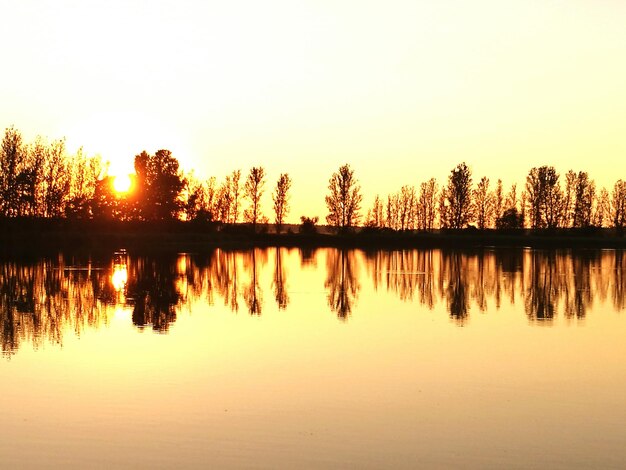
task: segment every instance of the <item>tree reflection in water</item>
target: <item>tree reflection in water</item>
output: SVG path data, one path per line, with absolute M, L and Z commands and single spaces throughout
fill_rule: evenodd
M 62 345 L 64 330 L 72 329 L 79 336 L 86 326 L 96 326 L 107 322 L 107 311 L 95 293 L 92 278 L 98 273 L 88 260 L 81 268 L 69 267 L 62 256 L 57 259 L 43 259 L 33 262 L 22 262 L 8 261 L 0 262 L 0 315 L 2 352 L 11 355 L 24 341 L 32 344 L 36 350 L 45 341 Z
M 344 320 L 350 315 L 360 287 L 355 274 L 356 266 L 355 252 L 352 250 L 332 250 L 327 253 L 327 275 L 325 286 L 328 291 L 328 303 L 330 307 L 337 315 L 340 319 Z
M 253 249 L 243 253 L 244 265 L 249 274 L 249 282 L 245 288 L 243 295 L 248 311 L 252 315 L 260 315 L 262 310 L 262 291 L 259 285 L 259 269 L 266 265 L 267 259 L 267 251 L 257 249 Z M 260 265 L 261 266 L 257 266 L 257 260 Z
M 141 328 L 151 324 L 154 331 L 163 332 L 168 330 L 170 324 L 176 320 L 176 306 L 182 300 L 182 296 L 177 287 L 176 282 L 179 274 L 177 268 L 177 257 L 173 255 L 159 258 L 137 258 L 130 261 L 128 269 L 129 276 L 126 288 L 127 292 L 127 302 L 133 307 L 132 318 L 133 324 Z
M 465 324 L 469 311 L 469 285 L 470 277 L 467 271 L 468 257 L 456 252 L 442 254 L 442 268 L 440 272 L 440 280 L 439 282 L 443 289 L 448 311 L 451 318 L 460 325 Z M 480 296 L 476 299 L 479 306 L 481 306 L 481 300 Z
M 184 307 L 199 301 L 210 306 L 220 303 L 237 313 L 242 299 L 251 315 L 260 315 L 263 305 L 263 279 L 267 280 L 279 310 L 290 308 L 289 286 L 298 282 L 290 278 L 299 269 L 316 269 L 317 260 L 326 257 L 326 275 L 324 283 L 329 308 L 343 321 L 349 317 L 368 277 L 374 291 L 385 289 L 407 302 L 418 303 L 432 310 L 443 304 L 456 325 L 466 325 L 473 312 L 488 312 L 500 309 L 503 304 L 520 304 L 531 323 L 550 325 L 560 314 L 567 322 L 584 319 L 594 302 L 611 302 L 616 310 L 626 309 L 626 265 L 623 252 L 610 250 L 587 251 L 580 253 L 518 249 L 468 252 L 432 250 L 360 251 L 327 249 L 308 252 L 279 249 L 257 249 L 241 252 L 217 249 L 202 255 L 170 255 L 146 257 L 118 255 L 106 261 L 60 257 L 25 261 L 4 260 L 0 262 L 0 337 L 3 353 L 11 355 L 26 341 L 38 349 L 45 342 L 62 344 L 64 334 L 71 330 L 78 336 L 88 327 L 96 328 L 109 322 L 110 312 L 121 305 L 132 310 L 132 322 L 138 328 L 166 332 Z M 264 276 L 269 254 L 274 258 L 273 275 Z M 297 289 L 317 288 L 306 285 Z
M 287 308 L 289 300 L 286 283 L 286 277 L 285 268 L 283 264 L 283 252 L 286 250 L 282 248 L 275 248 L 275 255 L 274 274 L 272 286 L 274 290 L 275 299 L 279 310 L 283 310 Z

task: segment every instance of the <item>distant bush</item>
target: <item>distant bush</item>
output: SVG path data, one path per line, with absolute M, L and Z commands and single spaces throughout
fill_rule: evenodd
M 503 215 L 496 220 L 496 229 L 519 229 L 523 228 L 524 218 L 522 214 L 519 214 L 516 208 L 510 208 L 504 211 Z
M 305 216 L 300 217 L 301 223 L 299 228 L 299 232 L 305 234 L 317 233 L 317 224 L 319 220 L 318 216 L 310 218 Z

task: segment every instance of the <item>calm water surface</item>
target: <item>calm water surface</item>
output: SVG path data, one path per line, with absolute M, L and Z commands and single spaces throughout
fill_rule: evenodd
M 0 384 L 0 460 L 2 468 L 620 468 L 626 467 L 626 256 L 620 251 L 569 252 L 520 250 L 468 252 L 442 251 L 363 251 L 272 249 L 237 252 L 217 250 L 205 255 L 188 254 L 143 258 L 120 252 L 107 259 L 75 258 L 69 255 L 26 261 L 0 261 Z

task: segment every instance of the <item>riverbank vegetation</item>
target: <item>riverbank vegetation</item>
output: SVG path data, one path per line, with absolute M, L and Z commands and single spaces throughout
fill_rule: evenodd
M 552 244 L 572 245 L 590 243 L 622 247 L 626 218 L 626 182 L 619 178 L 611 189 L 599 188 L 587 172 L 570 170 L 561 176 L 551 165 L 531 168 L 525 178 L 525 186 L 504 188 L 501 179 L 493 184 L 487 176 L 475 179 L 470 168 L 464 161 L 452 169 L 445 184 L 429 178 L 415 185 L 403 185 L 397 192 L 384 196 L 376 195 L 372 206 L 366 210 L 362 207 L 364 192 L 353 169 L 346 163 L 330 176 L 324 199 L 328 210 L 325 227 L 318 225 L 318 216 L 300 215 L 301 225 L 288 225 L 291 193 L 296 190 L 288 173 L 282 173 L 274 184 L 270 183 L 263 167 L 253 167 L 246 173 L 236 169 L 219 181 L 215 176 L 202 181 L 181 169 L 178 160 L 169 150 L 163 149 L 151 154 L 144 151 L 134 157 L 134 172 L 128 184 L 119 184 L 99 157 L 87 157 L 81 149 L 74 154 L 67 153 L 64 140 L 48 141 L 40 137 L 27 144 L 18 129 L 8 127 L 4 134 L 0 151 L 0 238 L 12 245 L 26 241 L 47 244 L 77 242 L 91 244 L 120 239 L 165 239 L 197 240 L 201 243 L 288 244 L 375 244 L 426 245 L 450 243 L 535 245 Z M 265 208 L 263 197 L 269 185 L 273 206 Z

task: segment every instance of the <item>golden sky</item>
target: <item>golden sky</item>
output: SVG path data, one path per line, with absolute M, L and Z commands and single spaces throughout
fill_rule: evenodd
M 455 164 L 466 160 L 476 176 L 521 183 L 530 167 L 549 163 L 563 173 L 569 169 L 586 170 L 602 186 L 626 176 L 626 3 L 618 0 L 520 1 L 274 1 L 43 1 L 1 2 L 0 50 L 3 63 L 0 76 L 0 128 L 15 125 L 29 140 L 40 134 L 53 138 L 67 136 L 69 149 L 83 145 L 88 154 L 100 153 L 118 173 L 131 170 L 133 156 L 143 150 L 171 149 L 185 167 L 202 177 L 225 175 L 235 169 L 263 165 L 268 173 L 268 193 L 282 171 L 293 177 L 292 221 L 303 215 L 326 216 L 323 198 L 330 174 L 346 161 L 354 168 L 366 195 L 364 204 L 367 209 L 376 193 L 383 195 L 434 176 L 442 183 Z M 263 205 L 269 215 L 271 202 L 268 194 Z

